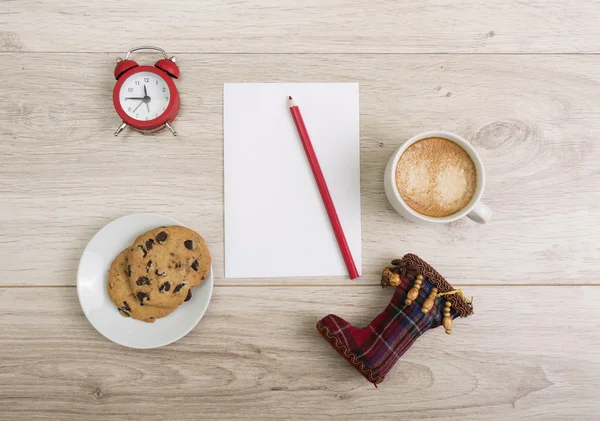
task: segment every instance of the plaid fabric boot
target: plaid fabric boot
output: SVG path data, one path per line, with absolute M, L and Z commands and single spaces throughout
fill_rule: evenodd
M 331 314 L 317 322 L 317 329 L 336 351 L 361 373 L 366 379 L 376 385 L 382 382 L 387 374 L 396 362 L 410 347 L 418 337 L 428 330 L 444 324 L 447 333 L 451 332 L 452 319 L 472 315 L 473 307 L 459 290 L 455 290 L 435 269 L 414 254 L 407 254 L 403 258 L 392 261 L 392 267 L 383 269 L 381 284 L 383 288 L 389 285 L 397 287 L 391 300 L 386 309 L 364 328 L 357 328 L 338 316 Z

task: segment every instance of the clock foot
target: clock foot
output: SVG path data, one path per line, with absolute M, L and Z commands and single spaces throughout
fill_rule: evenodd
M 167 123 L 165 124 L 167 128 L 171 131 L 174 136 L 177 136 L 177 132 L 175 130 L 170 124 L 171 123 Z
M 127 124 L 123 122 L 114 133 L 114 136 L 118 136 L 127 126 Z

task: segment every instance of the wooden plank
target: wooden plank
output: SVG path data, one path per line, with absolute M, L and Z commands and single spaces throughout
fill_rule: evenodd
M 566 2 L 558 0 L 534 1 L 453 0 L 404 2 L 392 0 L 361 2 L 351 0 L 284 2 L 273 0 L 227 0 L 216 2 L 190 2 L 183 0 L 170 0 L 155 2 L 150 0 L 87 2 L 65 0 L 60 2 L 14 1 L 3 0 L 0 5 L 0 51 L 104 52 L 125 50 L 138 45 L 158 42 L 169 51 L 215 53 L 356 53 L 360 52 L 375 53 L 455 53 L 459 52 L 478 53 L 502 52 L 521 53 L 596 53 L 600 51 L 599 5 L 597 0 Z
M 141 351 L 118 347 L 96 333 L 83 316 L 73 288 L 13 288 L 0 291 L 0 419 L 76 419 L 101 420 L 143 417 L 148 419 L 315 420 L 339 419 L 508 420 L 596 420 L 600 390 L 600 335 L 596 334 L 599 287 L 472 287 L 465 292 L 475 295 L 476 313 L 470 318 L 456 320 L 451 337 L 439 329 L 423 335 L 396 365 L 378 390 L 368 383 L 331 349 L 314 328 L 317 319 L 332 311 L 357 325 L 367 324 L 387 303 L 393 291 L 372 287 L 296 287 L 286 288 L 242 287 L 217 287 L 206 317 L 187 337 L 163 349 Z
M 600 270 L 600 166 L 597 117 L 600 112 L 600 56 L 558 56 L 292 55 L 185 55 L 180 57 L 182 110 L 175 126 L 181 135 L 176 138 L 165 132 L 150 138 L 128 131 L 115 139 L 112 134 L 119 122 L 111 102 L 112 54 L 2 54 L 3 61 L 11 63 L 0 83 L 5 99 L 0 104 L 0 126 L 4 129 L 0 150 L 0 262 L 0 285 L 75 285 L 77 262 L 87 242 L 103 225 L 120 216 L 137 212 L 156 212 L 174 217 L 205 235 L 212 250 L 217 284 L 232 283 L 223 278 L 222 87 L 224 81 L 360 81 L 361 102 L 361 166 L 363 233 L 363 283 L 377 283 L 381 268 L 391 259 L 411 251 L 422 256 L 456 284 L 558 283 L 577 284 L 597 283 Z M 484 197 L 496 214 L 486 227 L 465 220 L 442 226 L 409 224 L 392 210 L 382 190 L 382 175 L 387 159 L 405 139 L 434 127 L 460 133 L 474 144 L 485 162 L 489 180 Z M 342 277 L 292 280 L 251 280 L 255 283 L 314 283 L 318 284 L 351 283 Z

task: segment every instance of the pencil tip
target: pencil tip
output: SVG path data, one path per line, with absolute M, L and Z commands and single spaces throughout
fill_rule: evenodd
M 291 100 L 294 99 L 290 96 L 288 97 L 290 101 Z

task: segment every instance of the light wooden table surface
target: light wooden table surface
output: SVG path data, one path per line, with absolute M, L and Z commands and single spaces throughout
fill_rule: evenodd
M 597 0 L 565 1 L 468 0 L 399 2 L 394 0 L 218 1 L 2 1 L 0 8 L 0 420 L 119 420 L 124 419 L 347 420 L 597 420 L 600 407 L 600 24 L 600 5 Z M 222 83 L 256 81 L 356 81 L 360 83 L 363 250 L 363 277 L 355 282 L 339 279 L 223 280 Z M 140 351 L 119 347 L 100 336 L 85 319 L 76 297 L 76 266 L 85 245 L 98 229 L 117 217 L 136 212 L 155 212 L 172 216 L 202 233 L 211 246 L 216 276 L 214 296 L 206 316 L 187 337 L 163 349 Z M 369 384 L 330 348 L 313 327 L 318 319 L 334 312 L 357 324 L 366 324 L 384 308 L 393 291 L 378 288 L 379 271 L 389 260 L 408 252 L 419 254 L 475 300 L 475 315 L 456 322 L 451 338 L 438 329 L 423 335 L 398 363 L 378 390 Z M 395 214 L 383 195 L 382 176 L 386 159 L 401 142 L 428 128 L 459 132 L 480 151 L 489 175 L 484 199 L 496 213 L 486 227 L 464 220 L 444 226 L 414 225 Z M 112 134 L 119 122 L 111 102 L 114 57 L 139 44 L 157 44 L 180 58 L 182 110 L 176 122 L 177 139 L 166 132 L 148 138 L 127 130 L 117 139 Z M 153 63 L 155 55 L 139 58 Z

